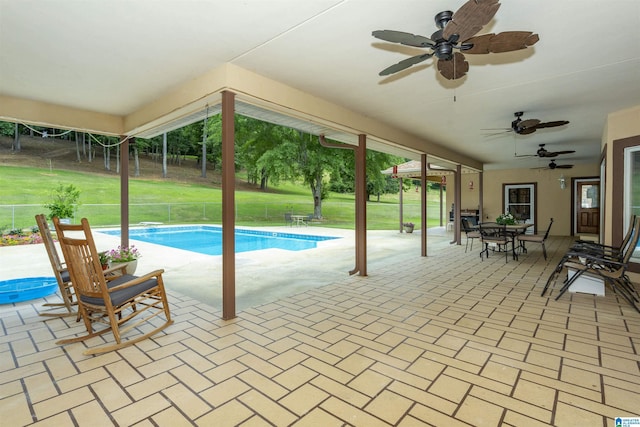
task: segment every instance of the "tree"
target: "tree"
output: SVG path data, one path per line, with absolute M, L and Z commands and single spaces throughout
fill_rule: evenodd
M 49 210 L 49 219 L 56 217 L 63 219 L 72 218 L 74 213 L 75 205 L 77 206 L 80 195 L 79 189 L 72 184 L 66 186 L 63 184 L 59 184 L 52 192 L 51 197 L 51 201 L 43 206 Z

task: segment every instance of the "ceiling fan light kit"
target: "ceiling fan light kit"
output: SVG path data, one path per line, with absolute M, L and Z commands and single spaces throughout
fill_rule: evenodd
M 458 79 L 466 75 L 469 65 L 462 52 L 470 54 L 482 54 L 506 52 L 524 49 L 536 43 L 539 39 L 538 35 L 528 31 L 509 31 L 496 34 L 488 34 L 475 36 L 482 28 L 492 20 L 500 6 L 499 0 L 469 0 L 454 13 L 450 11 L 443 11 L 435 15 L 434 20 L 438 30 L 432 34 L 430 38 L 401 31 L 387 30 L 379 30 L 371 32 L 373 36 L 384 41 L 422 48 L 430 48 L 432 52 L 414 56 L 401 61 L 381 71 L 379 75 L 384 76 L 396 73 L 435 56 L 437 60 L 437 68 L 443 77 L 450 80 Z

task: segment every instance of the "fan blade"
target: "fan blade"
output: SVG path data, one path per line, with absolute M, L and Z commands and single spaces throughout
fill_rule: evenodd
M 499 0 L 469 0 L 453 14 L 452 19 L 443 29 L 443 37 L 448 41 L 453 34 L 459 34 L 459 41 L 465 41 L 472 37 L 482 29 L 493 18 L 500 6 Z
M 396 73 L 403 70 L 408 68 L 429 58 L 434 55 L 431 53 L 426 53 L 428 54 L 417 55 L 403 60 L 383 70 L 379 74 L 380 76 L 384 76 Z
M 524 128 L 520 128 L 520 126 L 516 132 L 519 135 L 527 135 L 535 132 L 536 131 L 536 127 Z
M 575 150 L 567 150 L 563 151 L 558 151 L 554 152 L 555 155 L 559 155 L 570 154 L 575 153 Z
M 569 121 L 554 121 L 552 122 L 546 122 L 537 124 L 536 128 L 541 128 L 556 127 L 565 125 L 569 123 Z
M 473 46 L 469 49 L 465 49 L 463 52 L 473 54 L 485 54 L 490 53 L 490 46 L 491 40 L 496 34 L 491 33 L 484 35 L 473 37 L 464 41 L 464 44 L 461 46 L 469 45 Z
M 426 37 L 405 32 L 390 30 L 378 30 L 371 32 L 373 36 L 382 40 L 395 43 L 399 43 L 404 45 L 418 47 L 432 47 L 436 44 L 432 40 Z
M 539 127 L 540 120 L 534 119 L 528 119 L 523 121 L 522 121 L 518 124 L 518 128 L 521 129 L 526 129 Z
M 539 36 L 529 31 L 509 31 L 496 34 L 488 34 L 471 38 L 464 41 L 464 44 L 473 44 L 474 47 L 464 52 L 468 53 L 476 54 L 499 53 L 513 51 L 524 49 L 534 44 L 539 40 Z
M 438 60 L 437 67 L 441 75 L 445 78 L 449 80 L 454 80 L 462 77 L 466 74 L 469 69 L 469 63 L 465 60 L 464 55 L 458 52 L 455 52 L 453 57 L 450 61 L 446 61 Z
M 558 153 L 544 150 L 538 150 L 538 156 L 544 158 L 550 158 L 557 157 L 558 155 Z
M 556 165 L 555 168 L 558 169 L 569 169 L 573 167 L 573 165 Z

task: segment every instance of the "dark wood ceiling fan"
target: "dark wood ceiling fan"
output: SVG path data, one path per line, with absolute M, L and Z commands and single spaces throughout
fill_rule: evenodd
M 562 169 L 568 169 L 573 168 L 573 165 L 569 164 L 567 164 L 559 165 L 555 163 L 555 159 L 552 159 L 549 164 L 545 167 L 541 167 L 533 168 L 531 169 L 543 169 L 547 170 Z
M 550 151 L 545 148 L 545 144 L 539 144 L 539 147 L 535 154 L 527 155 L 516 155 L 516 157 L 531 157 L 550 158 L 554 158 L 559 155 L 570 154 L 575 153 L 575 150 Z
M 509 31 L 496 34 L 492 33 L 474 36 L 493 18 L 500 6 L 499 0 L 469 0 L 455 12 L 445 11 L 436 14 L 434 19 L 438 30 L 432 34 L 430 38 L 401 31 L 387 30 L 379 30 L 371 32 L 373 36 L 382 40 L 420 48 L 430 48 L 432 52 L 414 56 L 401 61 L 381 71 L 378 75 L 385 76 L 399 72 L 434 56 L 438 59 L 437 68 L 443 77 L 450 80 L 458 79 L 466 75 L 469 65 L 462 53 L 469 54 L 482 54 L 508 52 L 523 49 L 533 45 L 539 40 L 539 36 L 529 31 Z

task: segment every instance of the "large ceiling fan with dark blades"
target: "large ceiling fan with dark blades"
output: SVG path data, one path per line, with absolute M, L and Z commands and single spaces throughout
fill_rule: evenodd
M 516 112 L 514 114 L 516 118 L 511 124 L 511 130 L 519 135 L 523 135 L 530 134 L 534 132 L 539 129 L 546 128 L 562 126 L 567 124 L 570 122 L 563 120 L 561 121 L 543 122 L 537 119 L 532 119 L 522 120 L 521 118 L 524 112 Z
M 487 136 L 496 135 L 509 132 L 514 132 L 519 135 L 527 135 L 533 133 L 539 129 L 563 126 L 569 124 L 569 121 L 564 120 L 547 122 L 542 122 L 537 119 L 530 119 L 522 120 L 523 112 L 515 112 L 514 115 L 517 118 L 511 122 L 511 128 L 485 129 L 484 130 L 493 132 L 486 134 Z
M 385 41 L 421 48 L 430 48 L 432 52 L 414 56 L 401 61 L 381 71 L 378 75 L 385 76 L 399 72 L 434 56 L 438 59 L 437 68 L 443 77 L 450 80 L 458 79 L 466 75 L 469 65 L 461 51 L 470 54 L 482 54 L 506 52 L 524 49 L 536 43 L 539 39 L 538 35 L 528 31 L 513 31 L 475 36 L 486 24 L 490 22 L 500 6 L 499 0 L 469 0 L 454 13 L 450 11 L 444 11 L 437 14 L 434 19 L 438 30 L 432 34 L 430 38 L 405 32 L 390 30 L 381 30 L 373 31 L 372 36 Z M 454 52 L 455 48 L 460 52 Z
M 559 165 L 555 163 L 555 159 L 552 159 L 548 165 L 549 166 L 544 167 L 532 168 L 533 169 L 546 169 L 550 170 L 559 169 L 568 169 L 573 168 L 573 165 L 569 164 Z
M 552 151 L 548 151 L 548 150 L 544 148 L 546 144 L 539 144 L 539 148 L 536 152 L 536 154 L 528 155 L 516 155 L 516 157 L 532 157 L 549 158 L 553 158 L 559 155 L 570 154 L 575 153 L 575 150 Z

